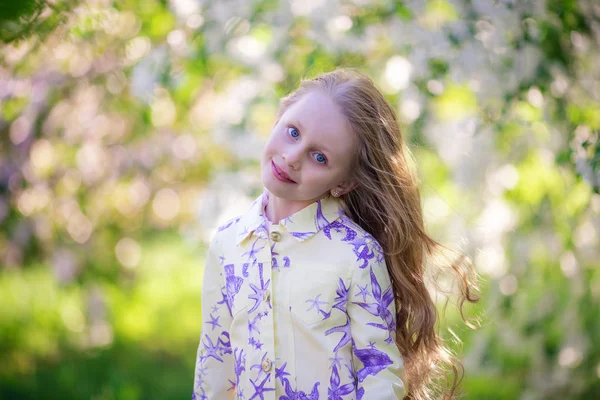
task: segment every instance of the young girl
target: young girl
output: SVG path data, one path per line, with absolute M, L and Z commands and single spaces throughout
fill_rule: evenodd
M 425 285 L 426 255 L 445 248 L 429 236 L 424 229 L 417 179 L 410 153 L 402 138 L 394 111 L 368 77 L 348 69 L 339 69 L 310 80 L 303 80 L 299 88 L 282 100 L 278 118 L 265 146 L 261 162 L 264 190 L 247 212 L 221 226 L 210 245 L 205 269 L 202 305 L 203 324 L 197 356 L 193 399 L 291 400 L 296 399 L 359 399 L 376 400 L 397 399 L 453 398 L 461 375 L 434 327 L 437 319 L 436 308 Z M 462 256 L 457 262 L 436 266 L 456 273 L 461 289 L 461 308 L 464 301 L 476 301 L 475 275 L 469 260 Z M 447 365 L 454 371 L 450 386 L 436 385 L 447 371 Z

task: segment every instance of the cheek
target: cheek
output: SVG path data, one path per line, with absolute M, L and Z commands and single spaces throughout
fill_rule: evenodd
M 327 170 L 321 174 L 322 176 L 322 180 L 325 184 L 330 185 L 338 184 L 341 179 L 342 181 L 340 171 L 334 170 Z
M 265 144 L 265 153 L 270 154 L 280 152 L 282 145 L 281 135 L 276 131 L 278 130 L 273 130 L 270 135 L 266 143 Z
M 272 156 L 276 151 L 276 146 L 273 139 L 275 139 L 271 135 L 265 144 L 263 151 L 263 156 L 264 158 L 268 158 Z
M 326 169 L 321 166 L 317 165 L 309 160 L 306 165 L 303 166 L 303 174 L 305 174 L 307 180 L 319 185 L 328 185 L 332 183 L 335 179 L 332 171 Z

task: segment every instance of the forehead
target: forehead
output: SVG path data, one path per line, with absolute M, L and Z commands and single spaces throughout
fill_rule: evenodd
M 339 157 L 349 154 L 353 150 L 355 141 L 350 124 L 339 108 L 328 95 L 322 92 L 314 90 L 304 95 L 285 112 L 282 119 L 289 123 L 296 123 L 302 134 L 305 139 L 309 140 L 316 145 L 320 145 Z

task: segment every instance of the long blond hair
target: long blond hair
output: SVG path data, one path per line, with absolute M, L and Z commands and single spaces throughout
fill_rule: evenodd
M 477 276 L 468 257 L 437 242 L 425 231 L 414 158 L 403 139 L 395 112 L 369 77 L 351 69 L 339 68 L 331 72 L 324 73 L 312 79 L 302 79 L 299 87 L 280 101 L 279 117 L 305 94 L 312 90 L 320 90 L 329 95 L 346 117 L 359 143 L 352 171 L 359 186 L 340 198 L 347 215 L 378 240 L 383 249 L 395 296 L 396 314 L 396 343 L 404 359 L 408 394 L 406 399 L 424 400 L 433 398 L 452 399 L 458 397 L 457 389 L 464 373 L 462 363 L 454 356 L 438 332 L 438 314 L 436 306 L 428 290 L 426 277 L 449 273 L 459 288 L 458 305 L 464 320 L 463 308 L 465 301 L 478 302 Z M 451 261 L 449 254 L 458 256 Z

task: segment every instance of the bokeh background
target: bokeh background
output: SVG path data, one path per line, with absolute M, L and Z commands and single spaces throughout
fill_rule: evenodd
M 191 396 L 195 356 L 201 324 L 200 297 L 206 244 L 219 223 L 239 213 L 260 193 L 259 155 L 273 123 L 279 98 L 297 86 L 299 80 L 341 66 L 355 67 L 372 77 L 398 112 L 405 137 L 417 159 L 427 226 L 435 238 L 470 255 L 482 277 L 482 303 L 467 310 L 470 317 L 483 317 L 480 330 L 466 329 L 450 306 L 442 330 L 451 327 L 464 343 L 454 345 L 466 368 L 464 388 L 467 399 L 600 399 L 600 140 L 600 3 L 593 0 L 425 0 L 421 1 L 351 0 L 177 0 L 67 1 L 24 0 L 0 2 L 0 399 L 185 399 Z

